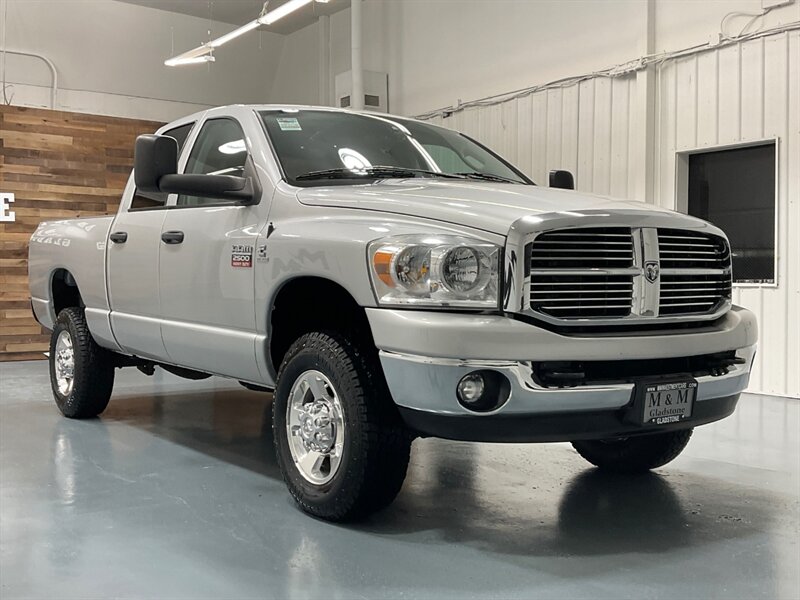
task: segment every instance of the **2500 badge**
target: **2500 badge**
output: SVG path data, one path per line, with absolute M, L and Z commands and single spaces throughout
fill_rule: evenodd
M 232 247 L 231 262 L 231 266 L 235 268 L 251 268 L 253 259 L 253 246 L 249 245 L 244 245 L 234 244 Z

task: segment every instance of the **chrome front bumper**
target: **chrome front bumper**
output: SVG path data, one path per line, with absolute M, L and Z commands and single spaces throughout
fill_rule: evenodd
M 499 315 L 475 315 L 420 311 L 368 309 L 367 313 L 387 381 L 394 400 L 399 407 L 439 416 L 489 418 L 493 416 L 520 417 L 552 414 L 618 410 L 631 402 L 635 383 L 625 383 L 558 388 L 544 387 L 534 381 L 532 363 L 539 361 L 618 361 L 683 357 L 733 351 L 745 362 L 731 367 L 726 375 L 698 377 L 697 403 L 735 396 L 747 388 L 757 339 L 757 328 L 754 314 L 735 306 L 726 316 L 701 330 L 692 330 L 586 336 L 564 335 Z M 511 394 L 507 402 L 494 412 L 477 414 L 461 406 L 456 399 L 456 384 L 465 375 L 480 368 L 502 372 L 511 382 Z
M 493 370 L 504 374 L 511 383 L 511 394 L 507 402 L 497 410 L 479 415 L 527 415 L 584 411 L 611 410 L 622 408 L 631 401 L 634 388 L 634 383 L 556 388 L 543 387 L 534 381 L 531 363 L 519 361 L 463 360 L 415 356 L 382 351 L 379 356 L 395 403 L 402 407 L 445 415 L 478 415 L 461 406 L 456 400 L 456 387 L 461 378 L 475 370 Z M 743 364 L 733 365 L 726 375 L 698 377 L 697 402 L 739 394 L 747 388 L 755 345 L 737 350 L 737 356 L 746 360 Z

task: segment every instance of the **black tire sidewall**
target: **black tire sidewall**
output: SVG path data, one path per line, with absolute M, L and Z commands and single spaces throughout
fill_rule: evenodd
M 69 418 L 93 418 L 100 414 L 107 406 L 113 386 L 114 376 L 114 367 L 107 359 L 105 351 L 97 345 L 91 336 L 82 309 L 75 307 L 62 310 L 57 317 L 51 337 L 50 346 L 49 367 L 52 392 L 57 406 L 63 415 Z M 69 395 L 64 395 L 58 390 L 55 373 L 55 364 L 57 340 L 62 331 L 68 331 L 72 343 L 74 364 L 73 385 Z
M 357 498 L 364 481 L 364 457 L 366 443 L 364 425 L 359 417 L 366 390 L 352 361 L 341 360 L 338 353 L 325 353 L 314 347 L 304 347 L 295 353 L 291 351 L 281 371 L 275 391 L 273 424 L 278 462 L 285 481 L 295 499 L 314 514 L 324 516 L 342 509 Z M 289 436 L 286 426 L 289 395 L 292 387 L 301 374 L 310 370 L 317 370 L 329 378 L 335 389 L 344 412 L 345 432 L 345 441 L 339 469 L 330 481 L 319 485 L 314 484 L 305 479 L 294 464 L 289 446 Z M 346 352 L 346 347 L 333 337 L 327 338 Z

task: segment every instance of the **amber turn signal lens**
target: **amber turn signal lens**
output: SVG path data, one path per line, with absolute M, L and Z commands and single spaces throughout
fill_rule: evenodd
M 391 276 L 390 269 L 392 260 L 394 253 L 380 250 L 373 255 L 373 267 L 379 279 L 386 285 L 390 287 L 395 287 L 395 283 Z

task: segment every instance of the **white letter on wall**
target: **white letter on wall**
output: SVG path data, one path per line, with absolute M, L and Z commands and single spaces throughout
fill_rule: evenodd
M 15 202 L 15 197 L 13 193 L 0 193 L 0 222 L 15 222 L 15 212 L 10 210 L 11 206 L 11 203 Z

